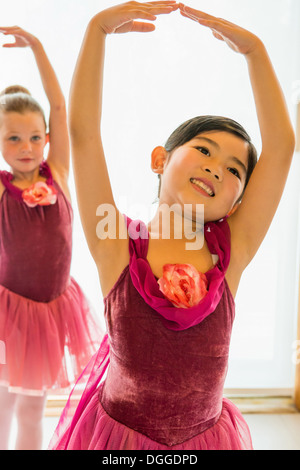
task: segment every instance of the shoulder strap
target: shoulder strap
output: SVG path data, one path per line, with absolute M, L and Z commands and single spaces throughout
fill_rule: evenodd
M 45 161 L 43 161 L 40 166 L 40 174 L 43 176 L 47 179 L 47 184 L 53 185 L 53 178 L 51 170 L 47 162 Z
M 6 171 L 2 170 L 4 171 L 0 171 L 0 179 L 3 185 L 7 188 L 9 184 L 13 177 L 13 176 L 10 172 Z
M 129 250 L 131 257 L 134 251 L 138 258 L 146 258 L 148 250 L 149 236 L 148 230 L 146 226 L 143 221 L 137 220 L 133 220 L 126 216 L 125 216 L 129 238 Z
M 11 183 L 13 176 L 10 172 L 6 171 L 0 171 L 0 177 L 1 181 L 5 188 L 12 197 L 20 201 L 22 200 L 21 191 L 20 189 L 15 186 Z
M 230 260 L 231 237 L 229 225 L 226 217 L 216 222 L 210 222 L 205 224 L 204 231 L 205 239 L 210 252 L 213 254 L 217 254 L 219 258 L 218 262 L 222 271 L 226 273 Z

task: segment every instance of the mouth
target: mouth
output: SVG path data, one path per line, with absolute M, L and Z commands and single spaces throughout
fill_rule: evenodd
M 215 195 L 215 193 L 211 183 L 205 183 L 202 179 L 194 178 L 190 178 L 190 182 L 197 187 L 196 188 L 196 189 L 201 190 L 207 195 L 210 197 L 214 197 Z

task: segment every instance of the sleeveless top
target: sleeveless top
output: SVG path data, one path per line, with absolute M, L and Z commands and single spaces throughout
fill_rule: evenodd
M 105 411 L 115 420 L 159 443 L 170 446 L 179 444 L 199 434 L 215 424 L 219 418 L 222 410 L 223 388 L 228 366 L 229 347 L 234 314 L 234 300 L 225 279 L 225 274 L 230 258 L 230 235 L 227 219 L 214 223 L 205 224 L 205 237 L 211 253 L 219 255 L 219 262 L 206 274 L 209 284 L 209 292 L 198 306 L 187 309 L 175 308 L 159 290 L 156 279 L 147 260 L 148 240 L 145 225 L 138 221 L 139 238 L 129 238 L 130 263 L 122 272 L 117 282 L 104 300 L 106 321 L 110 347 L 110 364 L 105 381 L 99 392 L 99 399 Z M 131 219 L 126 219 L 129 226 Z
M 29 207 L 25 204 L 22 198 L 22 190 L 12 184 L 13 175 L 5 171 L 0 171 L 0 179 L 5 188 L 0 203 L 0 285 L 21 296 L 40 302 L 49 302 L 62 294 L 69 285 L 72 248 L 72 224 L 73 216 L 72 207 L 59 186 L 53 179 L 48 163 L 43 162 L 40 167 L 40 174 L 46 178 L 46 183 L 55 187 L 57 191 L 57 201 L 54 205 Z

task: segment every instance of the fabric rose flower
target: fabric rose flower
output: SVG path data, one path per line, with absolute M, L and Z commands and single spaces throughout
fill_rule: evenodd
M 189 308 L 196 305 L 206 296 L 208 283 L 205 274 L 197 271 L 195 267 L 189 264 L 167 264 L 163 266 L 163 276 L 157 281 L 160 289 L 165 296 L 171 301 L 174 306 L 184 308 Z
M 22 192 L 22 197 L 27 206 L 32 207 L 39 205 L 45 206 L 48 205 L 55 204 L 57 199 L 57 193 L 56 189 L 52 186 L 48 185 L 44 182 L 38 182 L 27 188 Z

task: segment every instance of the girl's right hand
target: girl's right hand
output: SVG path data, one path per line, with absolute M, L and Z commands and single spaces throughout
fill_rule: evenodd
M 16 42 L 12 43 L 3 44 L 3 47 L 7 48 L 22 47 L 34 47 L 38 42 L 37 38 L 28 32 L 17 26 L 14 26 L 10 27 L 0 27 L 0 33 L 2 33 L 5 35 L 11 35 L 15 37 L 15 41 Z
M 115 6 L 108 9 L 104 10 L 94 17 L 99 27 L 105 35 L 117 33 L 136 32 L 152 32 L 156 27 L 151 23 L 140 21 L 134 21 L 139 19 L 150 21 L 156 21 L 156 15 L 164 14 L 168 14 L 178 9 L 178 4 L 174 1 L 157 1 L 144 3 L 140 3 L 135 1 L 131 1 L 126 3 Z

